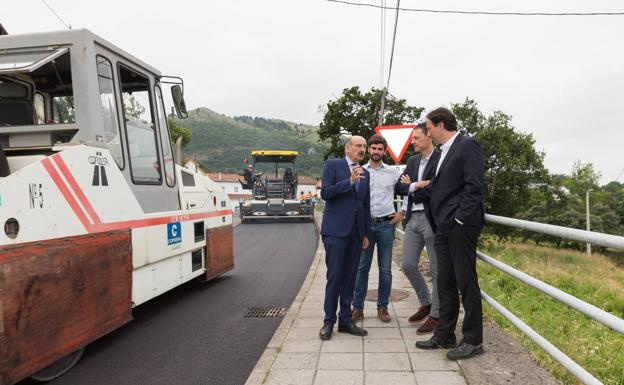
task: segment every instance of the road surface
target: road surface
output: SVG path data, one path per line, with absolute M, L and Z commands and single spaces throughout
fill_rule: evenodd
M 134 309 L 132 322 L 88 346 L 82 358 L 72 370 L 49 384 L 60 385 L 162 384 L 243 385 L 282 319 L 280 318 L 243 318 L 244 314 L 249 307 L 267 306 L 288 307 L 296 295 L 308 271 L 316 250 L 317 236 L 313 223 L 295 224 L 247 224 L 237 226 L 234 231 L 235 269 L 219 278 L 207 283 L 190 282 Z M 27 380 L 23 384 L 33 383 Z

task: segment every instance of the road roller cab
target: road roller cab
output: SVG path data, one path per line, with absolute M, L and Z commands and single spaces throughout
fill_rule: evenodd
M 28 377 L 43 380 L 53 379 L 71 368 L 86 345 L 130 321 L 133 308 L 193 279 L 208 280 L 232 269 L 234 264 L 232 218 L 226 193 L 210 179 L 175 164 L 165 105 L 165 87 L 171 86 L 171 98 L 180 118 L 186 116 L 181 78 L 162 76 L 158 70 L 87 30 L 64 31 L 0 36 L 0 224 L 0 356 L 0 385 L 12 384 Z

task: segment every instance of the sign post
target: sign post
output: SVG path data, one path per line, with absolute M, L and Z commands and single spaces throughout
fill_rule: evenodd
M 395 125 L 393 126 L 378 126 L 374 129 L 376 133 L 382 135 L 388 144 L 388 151 L 395 163 L 395 164 L 399 164 L 411 141 L 412 137 L 412 132 L 416 125 Z

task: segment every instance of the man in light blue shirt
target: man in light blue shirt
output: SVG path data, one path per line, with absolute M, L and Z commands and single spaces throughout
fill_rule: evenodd
M 369 161 L 364 167 L 370 175 L 370 209 L 372 220 L 371 230 L 369 236 L 369 247 L 362 251 L 357 274 L 352 304 L 353 308 L 351 319 L 355 322 L 363 319 L 364 300 L 368 289 L 368 279 L 374 250 L 376 244 L 379 270 L 379 277 L 377 307 L 377 317 L 384 322 L 390 322 L 391 318 L 388 312 L 389 296 L 391 291 L 392 281 L 391 267 L 392 261 L 392 251 L 396 225 L 403 219 L 403 213 L 395 213 L 394 200 L 394 188 L 400 176 L 400 172 L 397 168 L 386 165 L 382 160 L 387 148 L 387 141 L 380 135 L 373 135 L 368 142 L 368 148 L 370 156 Z

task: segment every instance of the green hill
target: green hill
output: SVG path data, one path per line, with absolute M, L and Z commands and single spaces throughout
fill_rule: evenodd
M 197 161 L 208 171 L 217 171 L 239 173 L 245 166 L 242 159 L 250 157 L 251 150 L 294 150 L 299 152 L 297 167 L 299 174 L 320 177 L 324 164 L 323 155 L 328 146 L 319 142 L 317 131 L 317 127 L 280 120 L 246 116 L 230 117 L 215 112 L 207 108 L 199 108 L 188 112 L 190 116 L 182 121 L 183 125 L 190 128 L 192 133 L 192 140 L 184 150 L 185 156 L 196 156 Z

